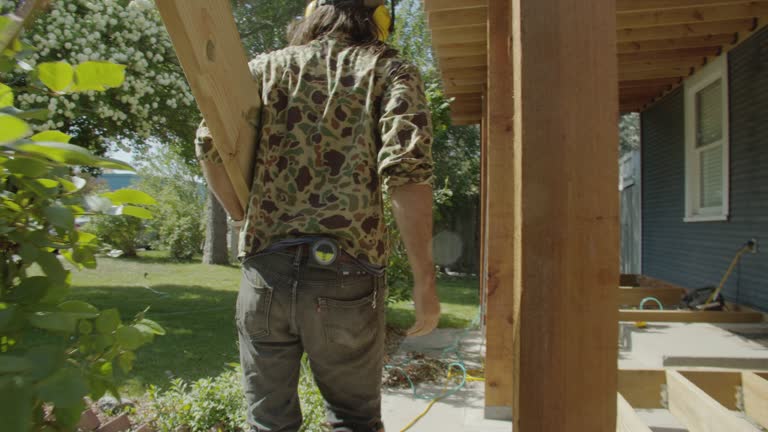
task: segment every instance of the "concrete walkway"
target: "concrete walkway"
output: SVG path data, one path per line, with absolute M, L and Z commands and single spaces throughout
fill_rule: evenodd
M 638 328 L 632 323 L 621 323 L 618 366 L 622 369 L 653 369 L 669 367 L 698 367 L 768 370 L 768 324 L 649 323 L 645 329 Z M 484 382 L 470 382 L 459 392 L 436 403 L 426 415 L 411 428 L 408 432 L 508 432 L 512 430 L 511 422 L 484 420 Z M 456 360 L 455 354 L 444 351 L 456 346 L 456 341 L 460 338 L 459 351 L 469 369 L 481 368 L 484 351 L 481 332 L 449 329 L 440 329 L 425 337 L 404 339 L 392 363 L 396 363 L 411 351 L 447 361 Z M 388 432 L 399 432 L 426 409 L 430 401 L 416 398 L 410 389 L 385 389 L 383 396 L 383 417 Z M 640 410 L 639 414 L 654 432 L 682 432 L 686 431 L 667 410 Z M 440 395 L 444 390 L 444 385 L 418 385 L 418 395 Z
M 430 411 L 408 431 L 414 432 L 511 432 L 511 422 L 484 420 L 484 382 L 468 382 L 460 391 L 434 404 Z M 439 329 L 427 336 L 405 339 L 393 359 L 393 363 L 397 364 L 410 352 L 416 352 L 448 362 L 458 360 L 452 349 L 459 339 L 458 349 L 465 364 L 468 369 L 481 369 L 484 356 L 481 332 L 450 329 Z M 410 389 L 386 389 L 383 393 L 383 417 L 388 432 L 399 432 L 426 409 L 431 400 L 416 398 Z M 417 385 L 417 394 L 421 397 L 437 396 L 444 392 L 445 386 L 439 384 L 425 385 Z

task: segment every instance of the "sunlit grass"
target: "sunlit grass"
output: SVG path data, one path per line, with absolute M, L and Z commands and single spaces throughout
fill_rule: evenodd
M 157 338 L 155 342 L 139 350 L 136 364 L 130 379 L 121 378 L 120 386 L 125 395 L 143 394 L 145 386 L 151 384 L 166 386 L 171 378 L 178 377 L 191 380 L 218 375 L 229 368 L 228 364 L 239 362 L 234 321 L 234 309 L 240 278 L 238 266 L 211 266 L 198 263 L 180 263 L 171 261 L 161 252 L 146 252 L 136 259 L 122 259 L 100 258 L 98 270 L 74 271 L 72 298 L 87 301 L 102 309 L 117 307 L 125 320 L 150 306 L 148 316 L 165 327 L 167 335 Z M 473 279 L 447 278 L 440 279 L 438 286 L 443 312 L 440 327 L 466 327 L 477 314 L 477 281 Z M 412 325 L 414 312 L 411 303 L 403 302 L 389 306 L 388 323 L 395 327 L 406 328 Z

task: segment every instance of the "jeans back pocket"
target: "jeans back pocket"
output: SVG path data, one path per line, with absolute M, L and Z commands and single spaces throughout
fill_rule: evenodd
M 380 296 L 380 287 L 378 282 L 375 278 L 367 286 L 367 294 L 351 299 L 342 299 L 326 297 L 318 297 L 318 308 L 323 314 L 322 318 L 326 341 L 327 343 L 341 346 L 353 350 L 366 348 L 373 342 L 378 331 L 378 319 L 383 312 Z
M 242 278 L 236 304 L 236 321 L 238 329 L 243 335 L 248 336 L 251 340 L 258 339 L 268 336 L 270 332 L 269 320 L 273 290 L 267 283 L 263 276 L 254 267 L 244 267 Z

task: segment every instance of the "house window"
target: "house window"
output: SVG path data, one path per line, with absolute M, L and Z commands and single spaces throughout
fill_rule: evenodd
M 686 222 L 722 221 L 727 220 L 729 211 L 729 142 L 728 111 L 728 80 L 726 56 L 721 56 L 688 80 L 685 86 L 685 128 L 686 150 Z

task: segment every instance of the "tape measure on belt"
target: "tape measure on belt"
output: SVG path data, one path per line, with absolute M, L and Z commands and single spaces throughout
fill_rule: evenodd
M 336 243 L 329 239 L 320 239 L 311 244 L 310 253 L 316 263 L 323 266 L 329 266 L 335 263 L 339 256 L 339 249 Z

